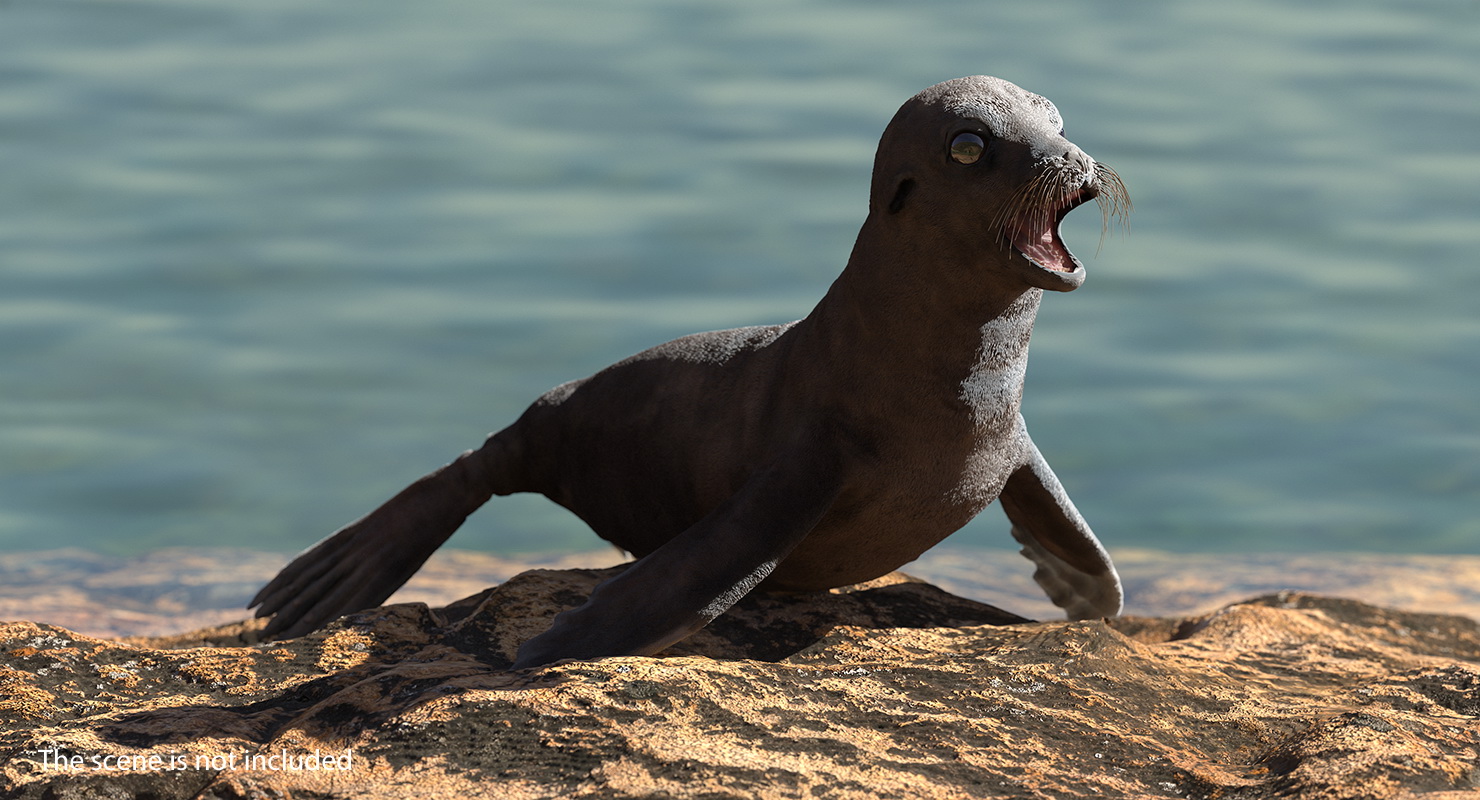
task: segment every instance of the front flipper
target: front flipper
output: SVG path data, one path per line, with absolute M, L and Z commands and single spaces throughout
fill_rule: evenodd
M 1027 439 L 1028 461 L 1009 476 L 999 499 L 1012 525 L 1012 535 L 1024 546 L 1022 553 L 1037 564 L 1034 578 L 1055 604 L 1064 609 L 1070 620 L 1117 616 L 1122 608 L 1122 591 L 1119 579 L 1110 558 L 1076 508 L 1035 445 Z
M 586 604 L 558 615 L 550 629 L 521 645 L 512 670 L 533 667 L 564 659 L 589 659 L 621 655 L 650 655 L 694 633 L 720 615 L 763 580 L 817 524 L 838 494 L 844 480 L 835 437 L 819 436 L 801 440 L 770 465 L 756 472 L 737 492 L 708 515 L 617 576 L 596 587 Z

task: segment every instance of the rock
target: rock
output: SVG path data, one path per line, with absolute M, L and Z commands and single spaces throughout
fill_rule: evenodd
M 353 615 L 316 634 L 285 642 L 255 643 L 255 622 L 157 639 L 104 640 L 29 621 L 0 624 L 0 796 L 30 798 L 113 797 L 194 798 L 303 797 L 693 798 L 1064 797 L 1474 797 L 1480 737 L 1480 626 L 1468 618 L 1403 611 L 1301 593 L 1276 593 L 1194 616 L 1035 623 L 899 575 L 820 595 L 755 597 L 663 657 L 574 662 L 522 674 L 503 672 L 519 642 L 587 594 L 611 570 L 536 570 L 442 608 L 403 603 Z

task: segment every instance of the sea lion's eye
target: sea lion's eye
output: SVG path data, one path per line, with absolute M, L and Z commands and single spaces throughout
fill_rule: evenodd
M 950 155 L 953 160 L 962 164 L 972 164 L 980 159 L 985 149 L 985 142 L 981 136 L 971 133 L 959 133 L 953 140 L 950 147 Z

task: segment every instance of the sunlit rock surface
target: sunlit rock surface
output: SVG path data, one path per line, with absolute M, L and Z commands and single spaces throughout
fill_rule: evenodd
M 253 644 L 255 624 L 153 639 L 103 640 L 28 621 L 0 625 L 0 796 L 208 798 L 283 797 L 717 798 L 1032 797 L 1343 797 L 1472 796 L 1480 744 L 1480 629 L 1466 617 L 1391 610 L 1352 601 L 1286 591 L 1196 614 L 1080 622 L 1034 622 L 899 576 L 823 595 L 754 598 L 664 657 L 565 664 L 520 675 L 502 671 L 518 645 L 609 573 L 595 570 L 538 570 L 439 609 L 410 603 L 363 612 L 305 638 Z

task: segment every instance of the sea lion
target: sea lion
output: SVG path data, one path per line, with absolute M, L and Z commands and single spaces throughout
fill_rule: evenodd
M 494 495 L 537 491 L 575 513 L 600 536 L 638 557 L 633 566 L 597 587 L 586 604 L 558 616 L 550 629 L 521 645 L 514 669 L 563 659 L 654 653 L 702 628 L 752 589 L 819 590 L 870 580 L 913 560 L 999 498 L 1042 588 L 1072 618 L 1112 616 L 1121 610 L 1121 587 L 1112 563 L 1030 438 L 1019 411 L 1031 330 L 1043 290 L 1068 291 L 1081 285 L 1086 271 L 1059 238 L 1058 226 L 1070 209 L 1097 198 L 1108 219 L 1130 208 L 1120 178 L 1064 138 L 1060 115 L 1051 102 L 1000 79 L 977 75 L 933 85 L 905 103 L 884 131 L 875 160 L 868 213 L 846 267 L 808 317 L 792 323 L 694 334 L 655 347 L 545 393 L 514 423 L 297 557 L 252 600 L 269 636 L 300 636 L 345 613 L 377 605 L 403 584 L 473 511 Z

